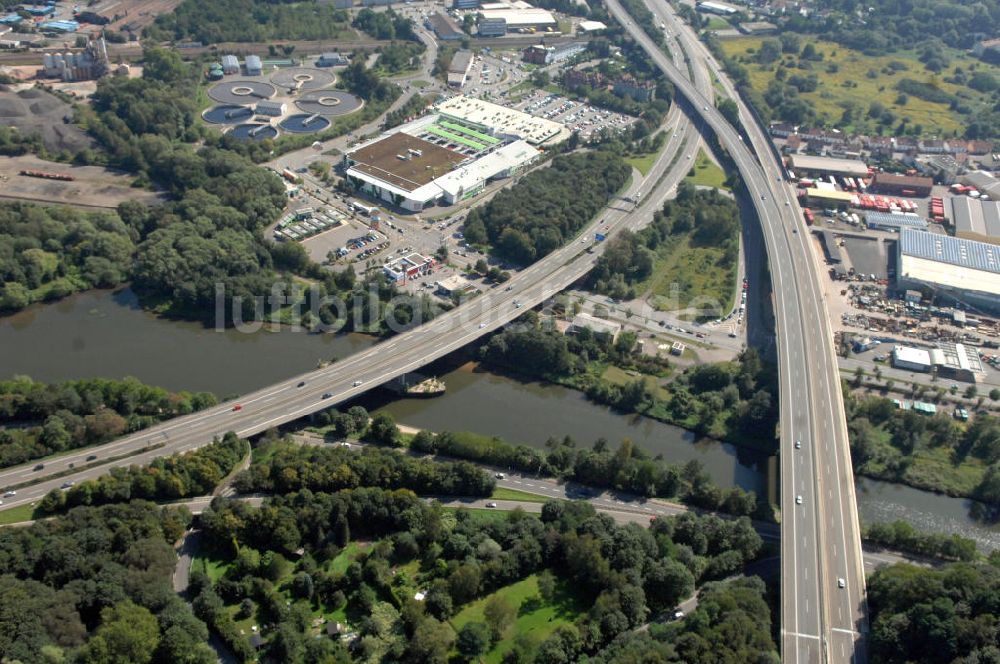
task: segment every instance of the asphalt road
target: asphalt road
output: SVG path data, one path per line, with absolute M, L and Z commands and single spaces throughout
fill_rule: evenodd
M 845 419 L 829 320 L 816 272 L 813 248 L 807 238 L 793 191 L 785 183 L 783 169 L 771 150 L 770 143 L 738 96 L 741 123 L 748 133 L 753 153 L 730 123 L 714 107 L 711 101 L 695 89 L 615 0 L 608 0 L 608 8 L 674 84 L 692 115 L 702 117 L 734 161 L 747 186 L 762 225 L 771 270 L 779 341 L 779 355 L 782 507 L 782 657 L 785 662 L 868 661 L 863 635 L 867 631 L 864 572 Z M 725 76 L 690 31 L 665 8 L 647 3 L 652 10 L 669 16 L 670 30 L 694 59 L 707 63 L 724 82 Z
M 194 449 L 231 430 L 242 436 L 250 436 L 343 402 L 395 377 L 419 368 L 514 320 L 525 311 L 560 292 L 589 271 L 605 245 L 593 242 L 594 232 L 610 234 L 624 228 L 635 229 L 645 226 L 686 173 L 687 165 L 681 161 L 674 169 L 667 169 L 679 148 L 698 139 L 695 130 L 677 109 L 672 109 L 666 123 L 671 138 L 646 178 L 637 173 L 621 198 L 635 199 L 645 189 L 638 206 L 624 200 L 614 201 L 577 239 L 516 274 L 505 289 L 490 290 L 453 311 L 324 368 L 296 376 L 203 411 L 175 419 L 101 446 L 80 450 L 46 462 L 40 471 L 32 463 L 0 471 L 0 486 L 5 489 L 35 480 L 43 480 L 17 490 L 17 495 L 3 500 L 8 507 L 35 502 L 67 481 L 94 478 L 114 467 L 149 463 L 153 458 Z M 122 455 L 132 455 L 114 462 L 108 459 Z M 71 477 L 52 477 L 58 473 L 71 473 Z M 86 464 L 100 464 L 83 470 Z

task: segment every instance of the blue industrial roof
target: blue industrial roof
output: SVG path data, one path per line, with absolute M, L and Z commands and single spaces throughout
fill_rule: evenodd
M 900 214 L 877 212 L 866 212 L 865 217 L 868 225 L 877 225 L 886 227 L 890 226 L 898 228 L 904 227 L 909 227 L 923 230 L 927 228 L 928 224 L 925 218 L 907 216 Z
M 933 233 L 918 231 L 905 227 L 900 230 L 899 248 L 902 255 L 911 256 L 978 270 L 1000 274 L 1000 246 Z
M 79 28 L 80 24 L 76 21 L 68 20 L 57 20 L 55 21 L 50 21 L 39 24 L 42 29 L 50 29 L 59 30 L 67 32 L 76 32 Z

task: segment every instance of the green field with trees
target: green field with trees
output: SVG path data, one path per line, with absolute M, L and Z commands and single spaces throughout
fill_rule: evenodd
M 205 543 L 221 561 L 215 582 L 196 569 L 191 575 L 195 610 L 242 660 L 252 655 L 244 625 L 261 625 L 263 662 L 386 661 L 446 662 L 451 654 L 473 661 L 484 655 L 491 661 L 533 662 L 578 661 L 588 655 L 599 655 L 604 646 L 656 613 L 670 609 L 701 585 L 728 576 L 759 555 L 762 542 L 746 519 L 731 521 L 691 515 L 655 520 L 648 530 L 635 525 L 619 526 L 584 503 L 546 502 L 540 519 L 517 511 L 483 521 L 464 508 L 453 512 L 423 501 L 407 491 L 360 488 L 329 494 L 307 491 L 271 498 L 260 508 L 220 497 L 203 516 Z M 760 657 L 776 649 L 769 636 L 770 612 L 765 608 L 744 637 L 717 644 L 723 650 L 758 649 Z M 353 644 L 350 659 L 341 640 L 324 639 L 326 620 L 339 622 Z M 684 651 L 688 662 L 714 661 L 689 649 Z M 714 619 L 696 629 L 707 635 L 721 619 Z M 762 586 L 752 586 L 762 607 Z
M 944 413 L 928 416 L 909 410 L 901 410 L 891 400 L 879 397 L 848 396 L 845 400 L 852 455 L 856 473 L 905 484 L 940 493 L 975 499 L 971 507 L 974 516 L 988 520 L 996 520 L 1000 515 L 1000 419 L 980 412 L 967 424 L 959 423 Z
M 697 190 L 689 179 L 679 186 L 677 196 L 654 215 L 653 222 L 639 232 L 624 231 L 613 237 L 588 276 L 588 285 L 592 290 L 622 300 L 646 296 L 655 307 L 666 310 L 694 309 L 688 315 L 699 320 L 719 318 L 729 311 L 734 296 L 740 232 L 739 212 L 734 200 L 715 191 Z
M 34 381 L 26 377 L 20 377 L 0 383 L 0 468 L 21 464 L 66 451 L 99 444 L 180 415 L 191 413 L 216 404 L 216 398 L 208 393 L 171 393 L 164 389 L 146 385 L 134 379 L 114 380 L 95 378 L 50 384 Z
M 471 244 L 491 247 L 492 252 L 505 259 L 526 265 L 547 255 L 575 237 L 582 227 L 601 211 L 628 181 L 630 169 L 618 155 L 600 151 L 557 156 L 548 167 L 534 171 L 523 177 L 514 185 L 497 193 L 489 202 L 470 211 L 463 225 L 465 238 Z
M 533 313 L 521 318 L 523 325 L 492 336 L 481 348 L 480 356 L 487 364 L 523 375 L 529 375 L 583 391 L 593 400 L 629 413 L 638 413 L 683 427 L 698 434 L 767 451 L 775 450 L 775 428 L 777 420 L 776 379 L 772 367 L 764 364 L 754 350 L 745 351 L 735 362 L 697 365 L 667 379 L 661 379 L 659 389 L 652 388 L 646 376 L 664 373 L 664 363 L 637 351 L 635 334 L 623 333 L 613 345 L 586 331 L 572 335 L 565 335 L 532 319 Z M 641 374 L 623 385 L 603 377 L 608 366 L 615 366 Z
M 707 39 L 715 52 L 724 58 L 727 70 L 738 85 L 745 87 L 753 104 L 765 119 L 805 125 L 831 127 L 862 134 L 981 138 L 1000 137 L 1000 115 L 995 109 L 1000 97 L 1000 67 L 972 56 L 972 47 L 986 35 L 990 35 L 1000 19 L 1000 8 L 994 0 L 973 6 L 955 1 L 919 0 L 905 5 L 889 0 L 878 0 L 858 9 L 851 3 L 829 0 L 818 4 L 829 12 L 814 13 L 807 18 L 793 14 L 778 20 L 782 33 L 776 38 Z

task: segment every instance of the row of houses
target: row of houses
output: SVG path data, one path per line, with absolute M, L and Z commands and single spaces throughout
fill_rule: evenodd
M 786 123 L 773 123 L 770 127 L 771 136 L 788 139 L 786 143 L 797 149 L 801 146 L 808 150 L 819 150 L 824 147 L 839 147 L 846 152 L 856 152 L 867 151 L 873 154 L 889 154 L 897 152 L 910 153 L 952 155 L 966 154 L 973 155 L 986 155 L 992 153 L 994 146 L 991 141 L 958 139 L 921 139 L 909 136 L 895 137 L 855 135 L 836 131 L 813 128 L 804 128 Z

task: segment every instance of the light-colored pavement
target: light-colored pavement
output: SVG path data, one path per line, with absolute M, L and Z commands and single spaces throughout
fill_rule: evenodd
M 607 0 L 609 10 L 671 80 L 694 116 L 702 118 L 731 156 L 746 185 L 763 228 L 772 277 L 779 342 L 778 349 L 781 418 L 782 546 L 782 658 L 788 662 L 867 662 L 865 583 L 849 446 L 830 323 L 807 233 L 797 231 L 804 226 L 794 193 L 784 182 L 784 171 L 762 131 L 738 96 L 740 118 L 754 152 L 706 98 L 689 83 L 615 0 Z M 671 27 L 692 57 L 707 63 L 722 82 L 726 79 L 706 50 L 665 6 L 656 6 L 671 17 Z

